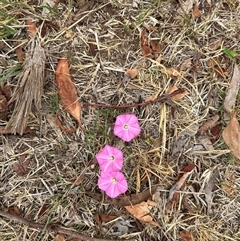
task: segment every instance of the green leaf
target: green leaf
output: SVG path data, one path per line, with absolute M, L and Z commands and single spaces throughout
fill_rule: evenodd
M 235 48 L 234 50 L 231 50 L 226 47 L 223 47 L 223 52 L 229 57 L 231 58 L 229 59 L 234 59 L 237 55 Z

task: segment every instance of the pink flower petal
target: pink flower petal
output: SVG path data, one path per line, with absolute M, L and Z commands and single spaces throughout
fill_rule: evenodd
M 105 172 L 106 171 L 120 171 L 123 165 L 123 155 L 122 151 L 114 147 L 107 145 L 105 147 L 96 154 L 96 158 L 99 164 L 101 170 Z
M 108 196 L 112 198 L 114 198 L 121 194 L 126 192 L 128 188 L 128 185 L 126 180 L 124 176 L 121 172 L 110 172 L 112 173 L 106 172 L 102 172 L 98 180 L 98 186 L 101 190 L 105 191 Z
M 117 115 L 116 121 L 114 127 L 114 134 L 123 140 L 127 142 L 129 142 L 134 138 L 140 134 L 141 130 L 137 117 L 133 114 L 123 114 L 118 116 Z M 125 126 L 128 126 L 128 128 L 125 128 Z

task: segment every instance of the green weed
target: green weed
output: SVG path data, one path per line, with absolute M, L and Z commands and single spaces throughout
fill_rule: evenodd
M 1 73 L 0 74 L 0 83 L 5 81 L 10 78 L 14 77 L 19 74 L 22 68 L 22 65 L 18 63 L 17 64 L 10 68 L 11 69 L 6 70 Z
M 230 48 L 225 47 L 224 46 L 222 50 L 224 54 L 225 53 L 232 61 L 237 55 L 235 48 L 234 50 L 232 50 L 228 49 Z

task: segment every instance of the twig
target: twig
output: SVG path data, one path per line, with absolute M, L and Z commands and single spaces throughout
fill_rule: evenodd
M 109 239 L 105 239 L 89 237 L 78 233 L 69 229 L 67 229 L 59 225 L 55 224 L 50 224 L 46 226 L 47 225 L 43 224 L 32 221 L 27 220 L 19 216 L 14 215 L 8 212 L 7 212 L 0 210 L 0 216 L 5 217 L 9 219 L 20 223 L 32 228 L 39 229 L 44 229 L 44 228 L 50 232 L 54 232 L 60 234 L 66 235 L 71 237 L 72 238 L 76 238 L 83 241 L 110 241 Z M 110 240 L 113 241 L 124 241 L 122 240 L 117 239 L 119 240 L 114 239 L 116 240 Z M 129 239 L 128 241 L 134 241 L 133 239 Z
M 136 103 L 121 105 L 113 105 L 101 103 L 82 103 L 82 105 L 83 107 L 90 106 L 101 108 L 105 108 L 120 109 L 124 109 L 136 107 L 143 107 L 152 104 L 160 102 L 162 102 L 171 98 L 176 95 L 184 92 L 186 90 L 182 89 L 179 89 L 170 94 L 166 94 L 159 97 L 154 100 L 152 100 L 140 103 Z

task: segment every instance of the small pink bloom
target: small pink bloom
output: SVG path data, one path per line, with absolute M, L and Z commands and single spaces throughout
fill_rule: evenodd
M 106 172 L 117 171 L 121 170 L 121 169 L 123 165 L 123 155 L 122 151 L 115 147 L 114 147 L 107 145 L 105 147 L 96 154 L 96 158 L 99 164 L 101 171 Z
M 141 130 L 137 117 L 133 114 L 122 114 L 118 116 L 117 115 L 116 121 L 114 127 L 114 134 L 120 138 L 124 141 L 129 142 L 134 138 L 140 134 Z
M 112 198 L 114 198 L 121 194 L 125 193 L 127 191 L 128 187 L 128 185 L 123 173 L 116 171 L 114 172 L 101 172 L 101 174 L 98 180 L 98 186 L 101 190 L 105 191 L 108 196 Z

